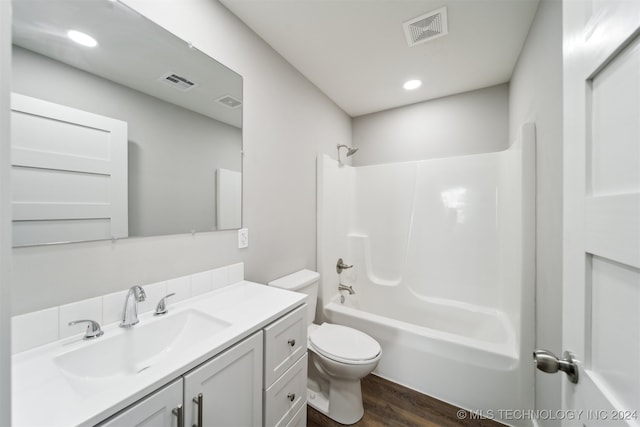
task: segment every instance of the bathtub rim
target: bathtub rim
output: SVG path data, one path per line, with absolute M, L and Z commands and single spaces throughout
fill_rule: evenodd
M 498 310 L 477 310 L 486 314 L 490 314 L 496 317 L 505 328 L 508 342 L 500 344 L 493 343 L 471 337 L 459 335 L 426 327 L 368 312 L 339 302 L 341 294 L 337 292 L 322 309 L 324 317 L 332 322 L 331 311 L 347 316 L 354 317 L 370 322 L 378 326 L 392 328 L 427 337 L 431 339 L 444 341 L 448 344 L 467 347 L 477 351 L 485 352 L 494 357 L 505 358 L 509 365 L 517 364 L 521 359 L 514 327 L 511 323 L 509 316 L 505 313 Z

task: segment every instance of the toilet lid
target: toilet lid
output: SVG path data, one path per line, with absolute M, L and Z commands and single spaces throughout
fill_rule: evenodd
M 365 333 L 349 327 L 332 324 L 324 323 L 309 334 L 309 341 L 318 352 L 330 358 L 335 358 L 356 361 L 361 361 L 373 359 L 378 356 L 381 350 L 379 343 Z

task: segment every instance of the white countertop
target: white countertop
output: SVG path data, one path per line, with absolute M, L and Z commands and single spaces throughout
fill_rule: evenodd
M 140 316 L 140 325 L 153 322 L 191 310 L 197 310 L 229 323 L 229 327 L 211 336 L 204 335 L 197 341 L 180 351 L 173 351 L 170 357 L 166 357 L 136 375 L 87 379 L 69 376 L 53 363 L 56 357 L 84 346 L 90 346 L 109 336 L 129 333 L 128 329 L 119 328 L 117 323 L 103 327 L 104 336 L 90 341 L 84 341 L 81 336 L 72 337 L 14 355 L 12 359 L 12 425 L 16 427 L 52 426 L 91 426 L 109 417 L 250 335 L 306 301 L 306 295 L 245 281 L 174 304 L 168 304 L 169 312 L 166 316 L 154 317 L 150 312 Z

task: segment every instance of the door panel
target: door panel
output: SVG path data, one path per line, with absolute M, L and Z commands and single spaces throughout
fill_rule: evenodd
M 640 389 L 638 385 L 640 374 L 640 313 L 637 306 L 640 301 L 640 270 L 593 255 L 590 262 L 591 300 L 591 340 L 590 351 L 587 358 L 592 375 L 598 377 L 604 390 L 624 408 L 635 408 L 640 399 Z
M 577 385 L 563 380 L 563 409 L 576 411 L 577 417 L 563 421 L 564 425 L 593 426 L 626 425 L 638 426 L 640 406 L 640 251 L 640 2 L 624 0 L 567 1 L 563 1 L 564 88 L 564 255 L 563 298 L 563 346 L 577 356 L 581 376 Z
M 178 427 L 178 422 L 177 415 L 172 411 L 182 404 L 182 379 L 178 379 L 169 385 L 138 402 L 129 408 L 116 415 L 105 422 L 98 425 L 98 427 Z
M 197 421 L 198 407 L 193 401 L 201 392 L 203 404 L 203 426 L 210 427 L 249 427 L 253 426 L 257 427 L 262 425 L 262 373 L 263 353 L 262 332 L 258 332 L 220 355 L 184 376 L 185 422 L 187 426 L 198 425 Z
M 121 121 L 18 94 L 12 94 L 12 177 L 13 243 L 17 246 L 72 241 L 128 237 L 127 144 L 127 124 Z

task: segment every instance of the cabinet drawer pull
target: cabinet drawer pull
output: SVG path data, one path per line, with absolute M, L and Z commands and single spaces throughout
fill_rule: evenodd
M 197 417 L 197 424 L 194 424 L 193 427 L 202 427 L 204 426 L 203 419 L 203 394 L 199 392 L 198 396 L 193 398 L 192 401 L 198 406 Z
M 287 393 L 287 397 L 292 403 L 295 399 L 295 393 L 289 393 L 288 395 Z
M 172 410 L 172 414 L 176 416 L 177 418 L 177 427 L 184 427 L 184 422 L 183 409 L 182 405 L 178 405 L 177 407 Z
M 292 347 L 295 346 L 296 341 L 294 340 L 296 339 L 290 339 L 286 342 Z

